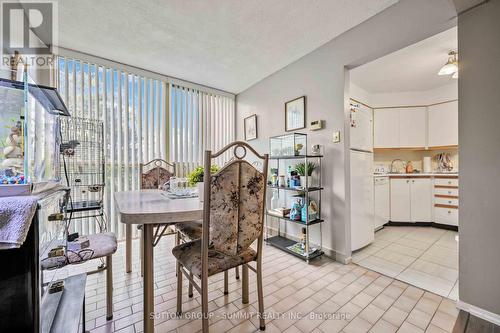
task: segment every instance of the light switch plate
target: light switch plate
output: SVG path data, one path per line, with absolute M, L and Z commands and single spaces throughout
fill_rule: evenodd
M 335 143 L 339 143 L 341 140 L 340 131 L 336 131 L 334 132 L 333 133 L 333 142 Z

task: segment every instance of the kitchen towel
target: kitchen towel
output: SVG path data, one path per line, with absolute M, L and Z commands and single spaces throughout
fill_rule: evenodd
M 0 198 L 0 250 L 3 249 L 19 248 L 25 241 L 33 218 L 36 211 L 38 198 L 35 196 L 14 196 L 12 197 L 4 197 Z

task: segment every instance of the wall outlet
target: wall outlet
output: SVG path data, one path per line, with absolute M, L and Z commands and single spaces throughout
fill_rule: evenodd
M 341 140 L 341 135 L 340 131 L 337 131 L 333 132 L 333 142 L 335 143 L 339 143 Z

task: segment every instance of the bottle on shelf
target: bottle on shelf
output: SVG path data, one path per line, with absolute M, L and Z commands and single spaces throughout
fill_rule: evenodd
M 306 238 L 306 228 L 302 228 L 302 230 L 300 238 L 301 249 L 305 252 Z
M 275 209 L 280 208 L 279 202 L 278 191 L 279 190 L 273 190 L 273 194 L 271 200 L 271 209 Z

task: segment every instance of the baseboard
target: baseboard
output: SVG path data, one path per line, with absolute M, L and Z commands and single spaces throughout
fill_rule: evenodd
M 460 309 L 469 313 L 477 317 L 492 323 L 498 326 L 500 326 L 500 315 L 491 312 L 473 305 L 467 303 L 460 300 L 459 301 L 458 299 L 456 307 Z
M 432 222 L 398 222 L 390 221 L 383 225 L 386 226 L 411 226 L 416 227 L 414 226 L 421 227 L 433 227 L 435 228 L 449 230 L 454 231 L 458 231 L 458 226 L 455 226 L 443 224 Z

